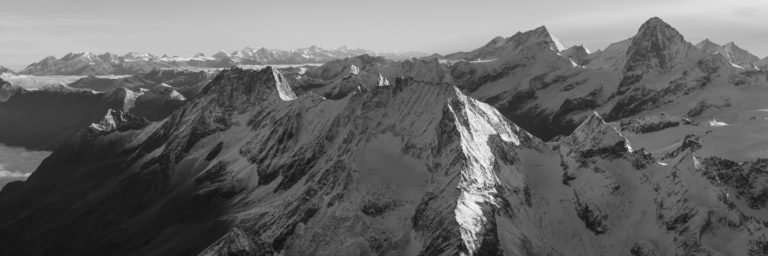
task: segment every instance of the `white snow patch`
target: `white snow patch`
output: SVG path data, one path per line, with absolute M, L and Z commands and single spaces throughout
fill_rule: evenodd
M 278 70 L 273 68 L 274 69 L 272 69 L 276 84 L 276 88 L 278 92 L 280 99 L 284 101 L 291 101 L 297 98 L 297 97 L 290 87 L 283 75 Z
M 379 73 L 378 82 L 378 86 L 389 86 L 390 84 L 390 82 Z
M 716 120 L 714 117 L 709 121 L 709 126 L 712 127 L 720 127 L 727 126 L 728 124 L 724 122 Z
M 562 51 L 566 49 L 565 48 L 559 40 L 555 36 L 550 34 L 550 36 L 553 42 L 555 43 L 557 53 Z
M 471 61 L 469 62 L 472 63 L 483 63 L 492 62 L 498 60 L 495 58 L 493 59 L 479 59 Z

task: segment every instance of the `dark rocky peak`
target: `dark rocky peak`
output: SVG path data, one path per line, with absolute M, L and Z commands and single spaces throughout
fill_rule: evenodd
M 663 155 L 661 159 L 663 160 L 668 159 L 672 159 L 676 158 L 680 156 L 691 156 L 692 153 L 697 151 L 703 147 L 703 144 L 700 136 L 693 134 L 687 134 L 684 138 L 680 143 L 678 147 L 671 151 Z M 678 160 L 682 161 L 682 158 Z
M 91 124 L 88 128 L 88 130 L 99 135 L 104 135 L 116 131 L 123 132 L 123 131 L 140 129 L 149 124 L 148 120 L 144 118 L 131 115 L 118 110 L 114 110 L 110 108 L 101 120 Z
M 267 67 L 259 70 L 248 70 L 235 67 L 220 72 L 201 92 L 201 98 L 207 98 L 226 106 L 234 107 L 239 109 L 249 107 L 252 103 L 264 100 L 270 97 L 279 97 L 285 101 L 297 98 L 282 73 L 270 66 Z
M 713 42 L 708 39 L 705 39 L 697 44 L 696 43 L 696 48 L 700 49 L 704 51 L 709 54 L 713 54 L 718 52 L 720 51 L 722 46 Z
M 560 140 L 562 143 L 570 147 L 570 152 L 579 154 L 581 158 L 586 158 L 594 156 L 608 154 L 606 155 L 617 156 L 627 152 L 632 152 L 632 148 L 630 143 L 621 133 L 618 129 L 606 123 L 602 117 L 596 112 L 594 112 L 574 130 L 572 134 Z
M 586 64 L 585 61 L 590 53 L 590 51 L 582 45 L 575 45 L 563 51 L 562 50 L 561 55 L 562 55 L 569 58 L 579 65 L 583 65 Z
M 695 47 L 685 40 L 683 36 L 674 28 L 659 18 L 655 16 L 644 23 L 633 38 L 628 50 L 628 60 L 625 66 L 625 71 L 629 72 L 640 70 L 656 70 L 665 71 L 675 67 L 680 61 L 680 59 L 687 59 L 688 56 Z
M 665 74 L 676 68 L 694 64 L 699 60 L 707 55 L 705 52 L 688 43 L 678 31 L 658 17 L 654 17 L 644 23 L 640 28 L 638 32 L 632 39 L 627 51 L 626 60 L 623 69 L 623 75 L 618 87 L 617 95 L 623 95 L 642 81 L 645 76 L 649 74 Z

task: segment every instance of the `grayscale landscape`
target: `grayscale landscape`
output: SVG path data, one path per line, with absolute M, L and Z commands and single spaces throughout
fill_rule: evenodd
M 68 4 L 41 0 L 43 10 L 12 1 L 0 13 L 0 48 L 0 69 L 0 255 L 629 255 L 634 256 L 703 255 L 768 256 L 768 50 L 767 3 L 686 0 L 638 2 L 598 1 L 587 7 L 564 1 L 524 3 L 486 1 L 482 3 L 361 2 L 354 6 L 340 0 L 318 3 L 188 2 L 189 7 L 142 0 L 130 5 L 83 0 Z M 109 15 L 90 11 L 96 6 L 117 10 Z

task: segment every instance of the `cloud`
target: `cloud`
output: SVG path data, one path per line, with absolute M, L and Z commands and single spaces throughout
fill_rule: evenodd
M 24 173 L 16 171 L 11 171 L 3 169 L 2 165 L 0 165 L 0 179 L 25 179 L 29 177 L 31 173 Z

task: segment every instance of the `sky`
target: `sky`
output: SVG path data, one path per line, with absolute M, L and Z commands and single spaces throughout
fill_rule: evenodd
M 420 51 L 430 53 L 447 53 L 477 48 L 497 36 L 508 36 L 544 25 L 565 45 L 583 44 L 591 50 L 601 49 L 612 43 L 632 36 L 643 22 L 654 15 L 660 17 L 677 29 L 691 42 L 696 43 L 706 38 L 722 44 L 732 41 L 762 58 L 768 55 L 768 0 L 592 0 L 588 1 L 554 0 L 521 1 L 515 0 L 395 0 L 381 1 L 359 0 L 148 0 L 1 0 L 0 5 L 0 64 L 17 69 L 48 56 L 60 57 L 69 52 L 109 52 L 120 54 L 135 51 L 184 56 L 190 56 L 199 52 L 210 54 L 222 50 L 229 52 L 247 47 L 264 47 L 288 50 L 313 45 L 329 48 L 344 46 L 384 52 Z

